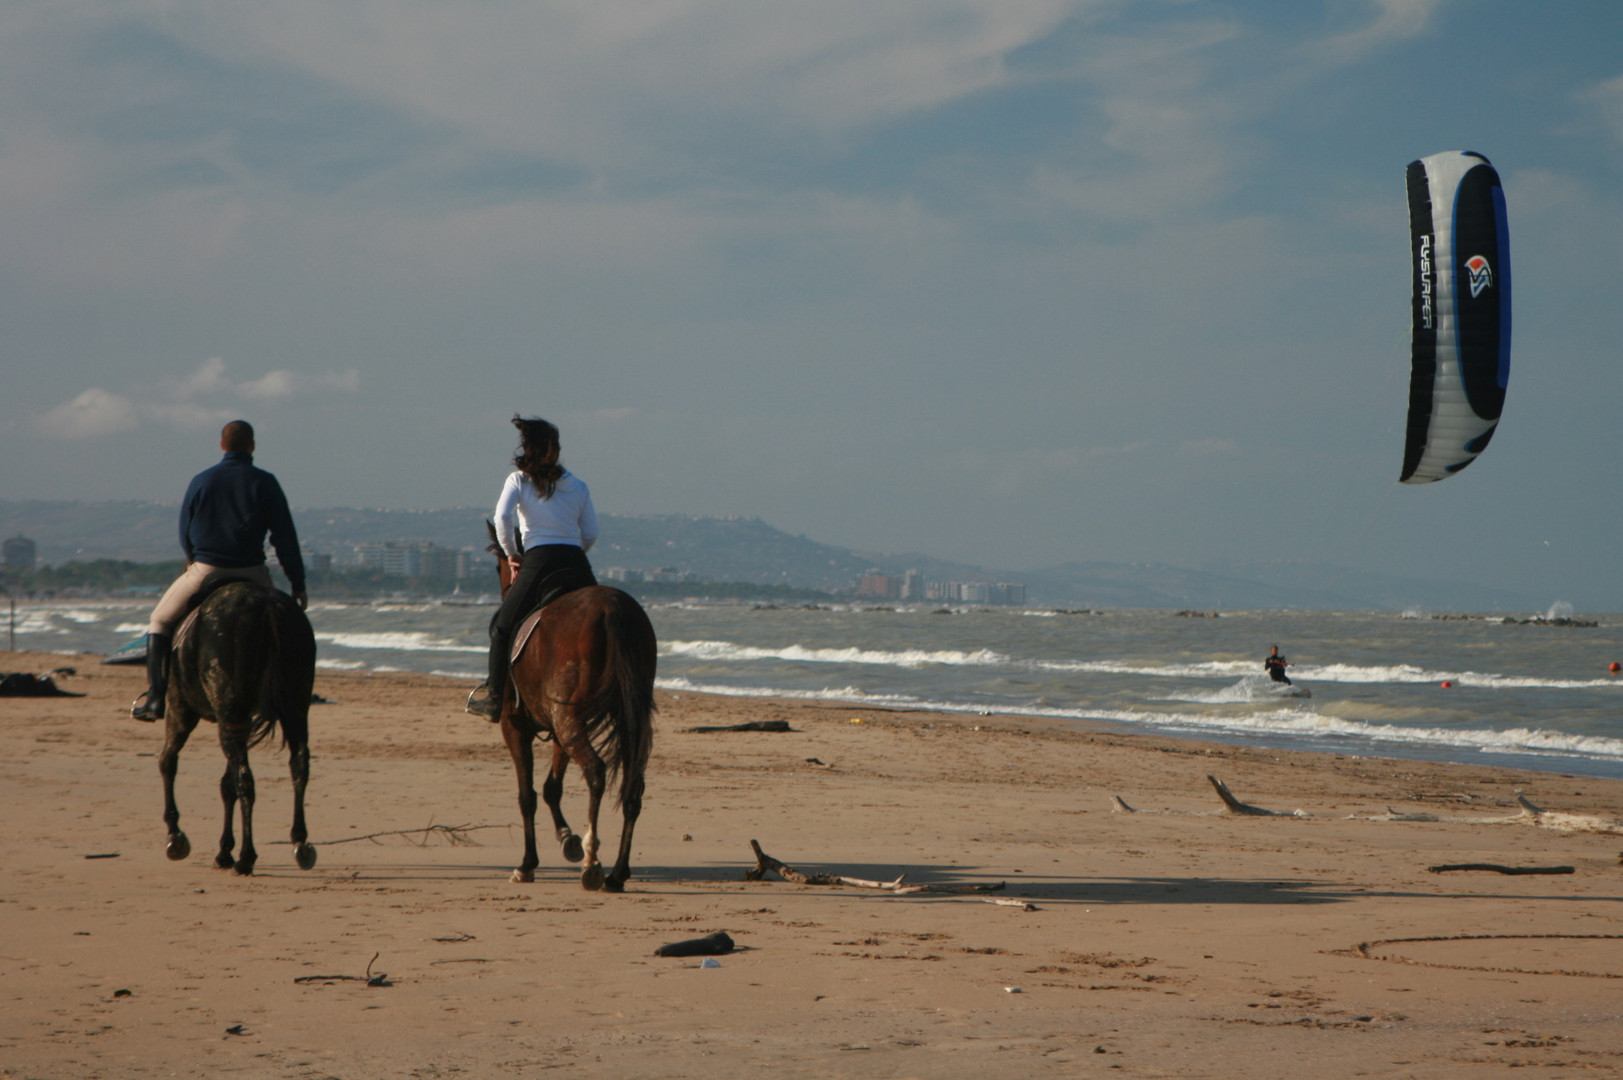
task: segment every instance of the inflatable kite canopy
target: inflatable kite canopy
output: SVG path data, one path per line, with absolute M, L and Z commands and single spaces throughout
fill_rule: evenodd
M 1500 419 L 1508 380 L 1511 327 L 1509 248 L 1505 203 L 1499 176 L 1486 157 L 1473 152 L 1449 151 L 1410 162 L 1407 171 L 1413 274 L 1411 378 L 1402 482 L 1426 484 L 1465 469 L 1488 444 Z

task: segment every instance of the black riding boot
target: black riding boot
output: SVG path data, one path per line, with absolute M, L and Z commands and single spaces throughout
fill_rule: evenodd
M 132 718 L 146 722 L 152 722 L 164 718 L 168 674 L 167 667 L 172 639 L 170 635 L 149 633 L 146 662 L 149 686 L 145 699 L 139 699 L 132 709 Z
M 495 633 L 493 629 L 487 680 L 470 694 L 466 706 L 466 711 L 494 723 L 499 721 L 508 673 L 507 653 L 508 649 L 507 641 Z

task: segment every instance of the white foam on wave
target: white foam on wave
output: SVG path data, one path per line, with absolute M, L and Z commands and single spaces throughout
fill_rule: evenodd
M 451 639 L 439 637 L 422 632 L 324 633 L 316 633 L 317 640 L 342 648 L 372 650 L 481 653 L 489 651 L 486 646 L 466 645 Z
M 1211 691 L 1196 691 L 1167 695 L 1158 700 L 1179 701 L 1201 704 L 1242 704 L 1262 701 L 1277 700 L 1282 697 L 1306 697 L 1296 686 L 1274 682 L 1268 675 L 1248 675 L 1233 684 Z
M 796 645 L 777 647 L 745 646 L 723 641 L 700 640 L 696 641 L 672 641 L 661 643 L 660 654 L 709 661 L 745 661 L 778 660 L 812 663 L 836 663 L 893 666 L 916 668 L 932 664 L 982 666 L 1006 665 L 1012 662 L 1008 657 L 990 650 L 967 651 L 955 650 L 878 650 L 854 648 L 819 648 Z
M 744 645 L 716 640 L 662 642 L 661 654 L 717 662 L 777 660 L 813 663 L 841 663 L 918 668 L 933 664 L 960 666 L 1002 666 L 1028 670 L 1173 679 L 1257 678 L 1258 663 L 1250 660 L 1219 660 L 1164 664 L 1146 664 L 1120 660 L 1052 660 L 1016 658 L 994 650 L 880 650 L 856 648 L 824 648 L 795 645 L 772 647 Z M 1572 689 L 1623 688 L 1623 681 L 1615 677 L 1588 679 L 1562 679 L 1464 671 L 1429 670 L 1411 665 L 1332 665 L 1293 665 L 1292 674 L 1299 683 L 1323 682 L 1357 684 L 1433 684 L 1451 680 L 1456 687 L 1486 689 Z M 1217 701 L 1249 700 L 1242 690 L 1231 687 L 1205 694 L 1168 700 Z
M 895 706 L 951 713 L 1018 715 L 1101 722 L 1172 732 L 1337 741 L 1347 744 L 1381 744 L 1466 749 L 1509 755 L 1560 755 L 1623 761 L 1623 739 L 1579 735 L 1524 727 L 1501 730 L 1392 725 L 1324 715 L 1308 707 L 1231 715 L 1110 709 L 1069 709 L 1005 704 L 993 709 L 961 702 L 935 701 L 907 695 L 873 695 L 854 687 L 793 691 L 767 687 L 744 687 L 703 684 L 682 678 L 658 679 L 660 688 L 743 697 L 769 697 L 837 701 L 858 705 Z

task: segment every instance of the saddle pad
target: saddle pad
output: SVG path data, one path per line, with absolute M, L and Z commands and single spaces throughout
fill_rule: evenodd
M 596 585 L 595 576 L 588 570 L 567 566 L 543 577 L 539 591 L 540 601 L 535 609 L 525 616 L 515 630 L 509 655 L 509 662 L 516 662 L 532 634 L 543 610 L 562 596 L 579 589 Z

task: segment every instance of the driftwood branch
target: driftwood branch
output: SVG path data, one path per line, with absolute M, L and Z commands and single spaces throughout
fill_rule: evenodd
M 465 834 L 476 830 L 492 828 L 507 828 L 505 825 L 488 824 L 455 826 L 431 824 L 422 828 L 386 831 L 323 841 L 324 846 L 364 840 L 375 840 L 381 837 L 394 836 L 410 837 L 421 836 L 421 840 L 413 841 L 418 847 L 426 847 L 431 836 L 442 836 L 454 846 L 479 846 L 477 841 Z M 275 841 L 279 843 L 291 843 L 291 841 Z
M 698 726 L 681 729 L 685 733 L 761 732 L 789 732 L 793 730 L 787 720 L 767 720 L 746 722 L 732 725 L 706 726 Z
M 346 974 L 301 976 L 294 979 L 295 983 L 331 982 L 336 981 L 362 981 L 368 986 L 377 987 L 390 986 L 385 973 L 380 972 L 374 975 L 372 971 L 372 965 L 377 960 L 380 953 L 375 952 L 368 964 L 364 975 L 359 976 Z
M 757 858 L 757 865 L 744 873 L 745 881 L 761 881 L 769 871 L 790 882 L 807 885 L 840 885 L 886 891 L 898 895 L 909 895 L 921 893 L 951 894 L 1000 891 L 1005 888 L 1005 883 L 941 885 L 937 884 L 905 884 L 905 874 L 889 882 L 874 881 L 844 875 L 802 872 L 765 853 L 756 840 L 752 839 L 750 844 Z M 1024 904 L 1022 900 L 1010 904 Z
M 1476 871 L 1493 872 L 1506 875 L 1564 875 L 1576 873 L 1573 866 L 1554 866 L 1542 867 L 1530 866 L 1516 867 L 1487 863 L 1466 863 L 1432 866 L 1428 868 L 1429 872 L 1438 873 L 1461 871 Z
M 1234 797 L 1224 782 L 1209 774 L 1207 778 L 1230 813 L 1247 816 L 1275 816 L 1298 817 L 1306 816 L 1301 811 L 1289 812 L 1274 811 L 1242 803 Z

